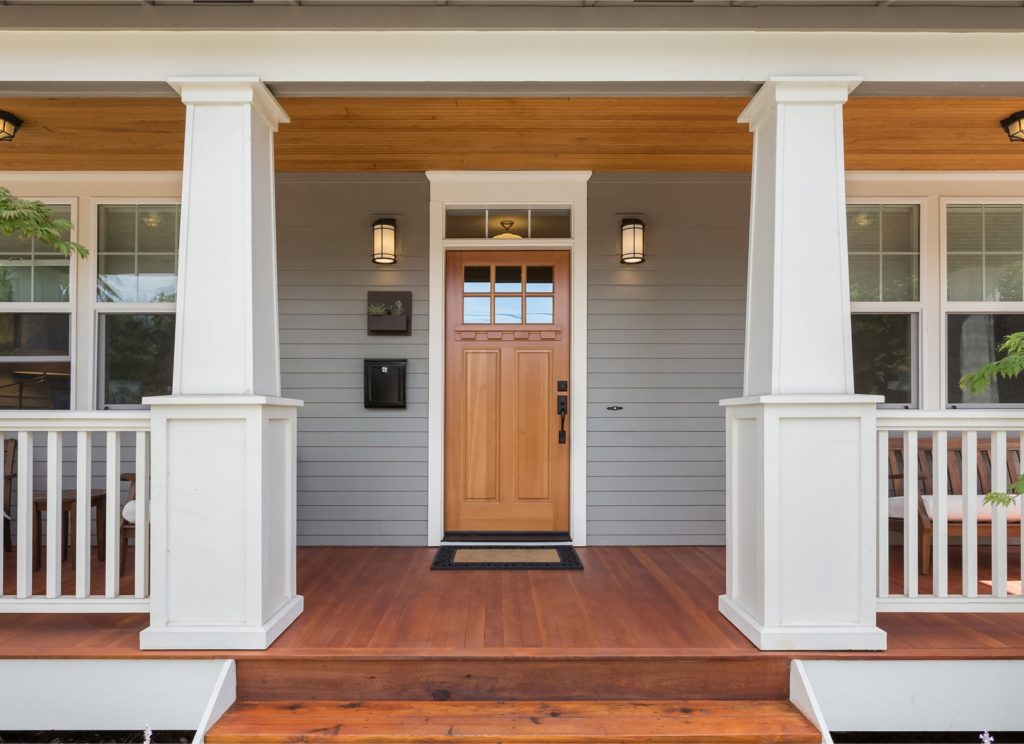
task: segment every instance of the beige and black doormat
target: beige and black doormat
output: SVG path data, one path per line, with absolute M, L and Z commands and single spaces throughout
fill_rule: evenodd
M 432 570 L 583 570 L 583 565 L 574 548 L 570 546 L 539 546 L 535 547 L 499 546 L 442 546 L 438 551 L 431 566 Z

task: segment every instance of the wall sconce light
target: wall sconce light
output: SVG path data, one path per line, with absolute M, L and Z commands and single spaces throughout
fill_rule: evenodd
M 381 218 L 374 221 L 373 226 L 373 252 L 372 259 L 375 264 L 393 264 L 397 263 L 396 246 L 397 222 L 392 218 Z
M 13 140 L 15 135 L 23 123 L 21 119 L 9 112 L 0 110 L 0 141 L 8 141 Z
M 1011 141 L 1015 141 L 1024 142 L 1024 111 L 1017 111 L 1001 121 L 1001 125 Z
M 621 264 L 639 264 L 645 262 L 644 241 L 644 233 L 645 225 L 643 221 L 637 218 L 626 218 L 622 220 L 621 227 L 622 236 L 621 241 Z

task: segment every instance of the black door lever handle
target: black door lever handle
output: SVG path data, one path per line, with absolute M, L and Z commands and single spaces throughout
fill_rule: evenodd
M 559 443 L 564 444 L 566 443 L 566 436 L 565 421 L 568 409 L 568 396 L 564 395 L 559 395 L 557 398 L 557 407 L 556 412 L 560 417 Z

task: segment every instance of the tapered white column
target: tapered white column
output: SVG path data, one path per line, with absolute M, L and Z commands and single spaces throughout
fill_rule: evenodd
M 720 599 L 719 609 L 761 649 L 884 649 L 886 635 L 875 626 L 874 533 L 875 406 L 881 397 L 854 395 L 846 237 L 842 107 L 858 78 L 787 77 L 769 79 L 740 116 L 755 134 L 748 281 L 744 397 L 721 402 L 727 409 L 727 591 Z
M 146 399 L 152 410 L 152 625 L 140 634 L 143 649 L 265 649 L 303 610 L 295 585 L 296 513 L 296 411 L 301 402 L 280 397 L 275 226 L 273 134 L 289 117 L 257 78 L 202 78 L 170 81 L 187 105 L 173 395 Z

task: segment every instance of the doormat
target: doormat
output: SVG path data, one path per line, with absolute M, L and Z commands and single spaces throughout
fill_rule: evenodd
M 570 546 L 511 547 L 507 546 L 444 546 L 439 548 L 431 566 L 431 570 L 583 570 L 583 565 L 575 549 Z

